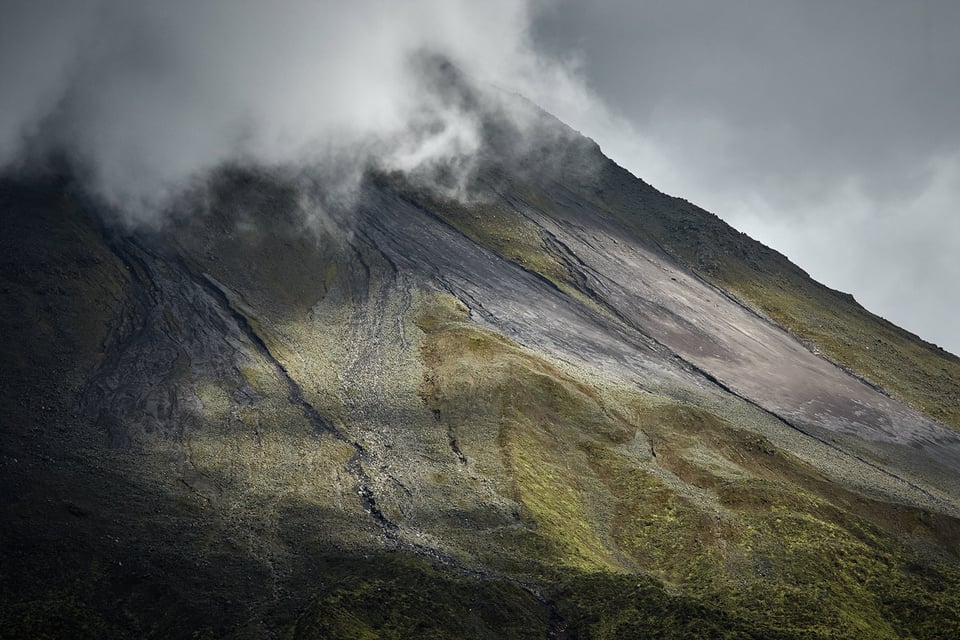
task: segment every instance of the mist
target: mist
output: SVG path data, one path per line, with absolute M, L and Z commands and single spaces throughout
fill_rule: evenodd
M 955 282 L 960 273 L 957 249 L 958 137 L 952 124 L 957 62 L 956 4 L 932 1 L 916 12 L 893 2 L 822 7 L 792 1 L 768 8 L 741 1 L 721 8 L 709 3 L 604 2 L 595 6 L 561 0 L 411 0 L 406 2 L 290 0 L 280 6 L 251 0 L 153 3 L 143 0 L 6 0 L 0 14 L 0 172 L 34 168 L 57 156 L 83 175 L 86 186 L 131 225 L 162 224 L 166 207 L 220 165 L 237 163 L 319 169 L 334 197 L 347 196 L 368 166 L 431 177 L 441 167 L 455 196 L 463 197 L 482 141 L 477 111 L 442 90 L 425 61 L 448 61 L 487 96 L 519 94 L 600 143 L 606 154 L 660 189 L 690 199 L 795 260 L 818 280 L 852 293 L 871 309 L 957 352 Z M 525 114 L 500 105 L 523 133 Z
M 276 5 L 248 0 L 173 1 L 109 0 L 79 3 L 65 0 L 7 2 L 0 27 L 0 166 L 9 170 L 28 165 L 55 153 L 82 167 L 89 187 L 133 223 L 155 223 L 164 205 L 211 169 L 228 162 L 292 165 L 322 164 L 330 159 L 359 168 L 373 161 L 382 168 L 413 172 L 438 163 L 467 172 L 480 140 L 476 115 L 438 90 L 423 60 L 448 60 L 476 85 L 518 91 L 562 116 L 590 111 L 594 102 L 570 65 L 535 53 L 528 38 L 532 8 L 528 3 L 503 0 L 482 3 L 439 0 L 339 2 L 296 0 Z M 339 173 L 348 182 L 350 172 Z

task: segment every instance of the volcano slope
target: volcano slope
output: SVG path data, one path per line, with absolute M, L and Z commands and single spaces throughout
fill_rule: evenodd
M 173 207 L 166 225 L 125 229 L 68 177 L 8 178 L 0 182 L 3 388 L 0 439 L 0 637 L 546 638 L 960 638 L 960 360 L 866 312 L 849 297 L 816 284 L 786 259 L 683 200 L 665 196 L 603 157 L 596 145 L 545 118 L 554 133 L 521 153 L 498 146 L 511 132 L 493 135 L 466 191 L 455 197 L 423 177 L 369 171 L 346 203 L 331 204 L 322 182 L 307 173 L 244 167 L 224 168 Z

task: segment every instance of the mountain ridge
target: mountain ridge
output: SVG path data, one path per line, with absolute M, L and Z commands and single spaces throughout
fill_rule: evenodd
M 105 225 L 103 208 L 69 180 L 4 179 L 0 191 L 9 258 L 2 263 L 5 382 L 2 478 L 11 495 L 4 503 L 0 627 L 4 636 L 206 637 L 610 637 L 658 633 L 666 637 L 942 637 L 960 628 L 960 497 L 952 483 L 959 463 L 960 360 L 923 344 L 806 277 L 802 270 L 693 205 L 668 197 L 604 158 L 595 144 L 562 127 L 517 149 L 496 111 L 486 126 L 491 145 L 478 157 L 466 190 L 439 174 L 369 173 L 345 203 L 327 197 L 324 182 L 257 167 L 224 168 L 175 207 L 170 223 L 151 230 Z M 878 339 L 886 351 L 867 355 Z

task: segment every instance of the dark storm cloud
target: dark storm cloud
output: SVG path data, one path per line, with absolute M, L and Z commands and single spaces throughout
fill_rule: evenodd
M 596 133 L 600 145 L 624 165 L 664 190 L 697 202 L 759 239 L 782 250 L 822 281 L 853 293 L 870 308 L 959 353 L 957 318 L 960 307 L 956 284 L 960 279 L 960 134 L 956 115 L 960 97 L 960 2 L 940 1 L 846 0 L 842 2 L 711 0 L 580 3 L 571 0 L 544 7 L 535 26 L 539 46 L 553 55 L 577 56 L 589 84 L 633 130 L 627 137 L 620 128 Z

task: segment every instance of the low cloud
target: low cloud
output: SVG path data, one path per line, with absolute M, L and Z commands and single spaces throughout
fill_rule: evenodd
M 520 92 L 561 116 L 587 113 L 594 101 L 570 65 L 535 53 L 528 37 L 533 10 L 528 2 L 427 0 L 288 1 L 279 5 L 249 0 L 168 1 L 106 0 L 79 3 L 68 0 L 16 0 L 4 4 L 0 37 L 0 166 L 15 166 L 50 153 L 64 154 L 87 172 L 91 188 L 134 222 L 152 222 L 164 203 L 210 169 L 226 162 L 251 162 L 273 165 L 319 163 L 333 157 L 348 165 L 374 161 L 386 168 L 415 172 L 439 163 L 466 172 L 481 141 L 475 113 L 435 89 L 423 60 L 447 59 L 480 86 L 490 85 Z

